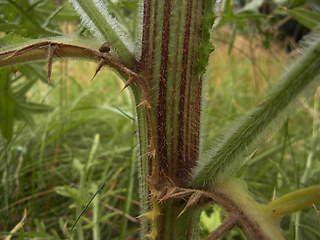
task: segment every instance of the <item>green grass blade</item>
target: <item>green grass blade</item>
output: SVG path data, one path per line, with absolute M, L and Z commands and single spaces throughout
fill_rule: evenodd
M 316 11 L 311 11 L 306 9 L 300 8 L 296 8 L 294 9 L 288 10 L 288 14 L 293 18 L 299 22 L 306 27 L 310 29 L 314 29 L 318 26 L 320 25 L 320 13 L 314 12 Z
M 92 197 L 80 214 L 77 218 L 74 224 L 72 225 L 71 230 L 72 232 L 74 228 L 80 219 L 81 217 L 88 208 L 89 207 L 91 203 L 99 192 L 100 192 L 108 180 L 112 177 L 115 172 L 115 171 L 120 164 L 119 164 L 115 166 L 110 172 L 104 181 L 99 187 L 95 194 Z
M 1 69 L 0 72 L 0 124 L 2 136 L 6 139 L 8 144 L 11 141 L 13 134 L 14 114 L 15 108 L 15 103 L 12 99 L 12 92 L 10 88 L 10 79 L 8 70 L 4 69 Z
M 131 142 L 132 152 L 129 164 L 129 176 L 127 180 L 127 189 L 123 211 L 123 214 L 121 226 L 119 237 L 119 240 L 124 239 L 127 228 L 127 224 L 128 220 L 127 221 L 126 215 L 129 214 L 132 198 L 134 182 L 134 180 L 135 168 L 137 155 L 134 138 L 133 136 Z M 133 129 L 135 129 L 135 124 L 133 124 Z

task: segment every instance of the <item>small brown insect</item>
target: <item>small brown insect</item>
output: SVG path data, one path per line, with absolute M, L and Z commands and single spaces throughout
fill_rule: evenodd
M 102 44 L 102 45 L 99 49 L 100 52 L 103 53 L 107 53 L 111 50 L 110 47 L 110 46 L 114 44 L 117 40 L 115 40 L 111 42 L 106 42 Z
M 100 46 L 99 50 L 101 53 L 106 53 L 110 51 L 110 43 L 106 42 L 104 43 L 103 43 L 101 47 Z

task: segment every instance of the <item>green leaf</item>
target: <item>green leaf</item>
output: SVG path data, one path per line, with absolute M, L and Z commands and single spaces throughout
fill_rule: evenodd
M 36 79 L 32 80 L 27 80 L 15 87 L 14 87 L 13 91 L 14 93 L 14 97 L 19 97 L 26 94 L 31 88 L 35 83 L 36 81 Z
M 69 197 L 74 199 L 76 200 L 80 199 L 80 197 L 78 191 L 78 190 L 66 185 L 62 186 L 59 186 L 55 187 L 55 189 L 56 193 L 60 195 L 65 197 Z
M 212 208 L 213 212 L 209 215 L 204 211 L 201 213 L 200 217 L 200 221 L 203 226 L 203 228 L 210 232 L 214 231 L 222 222 L 221 221 L 221 211 L 222 209 L 217 205 L 213 205 Z
M 74 21 L 78 22 L 80 19 L 79 15 L 78 15 L 72 7 L 64 6 L 64 8 L 55 16 L 55 20 L 62 21 Z M 42 9 L 38 11 L 41 12 L 42 10 Z M 45 8 L 44 11 L 46 10 Z
M 312 30 L 317 26 L 320 25 L 320 14 L 316 12 L 311 11 L 306 9 L 300 8 L 296 8 L 294 9 L 288 10 L 288 14 L 293 18 L 306 27 Z
M 0 72 L 0 123 L 1 133 L 4 138 L 9 142 L 11 141 L 13 134 L 14 122 L 15 118 L 21 120 L 34 127 L 33 114 L 40 113 L 45 113 L 53 110 L 54 109 L 50 106 L 43 104 L 27 102 L 27 98 L 25 95 L 35 82 L 35 80 L 31 81 L 26 81 L 12 89 L 12 82 L 10 79 L 9 71 L 6 69 L 1 69 Z
M 94 139 L 90 152 L 88 159 L 86 162 L 85 168 L 86 170 L 90 169 L 93 164 L 93 161 L 97 150 L 99 145 L 100 140 L 100 136 L 99 134 L 95 134 Z
M 48 4 L 39 4 L 39 0 L 31 4 L 30 1 L 21 1 L 7 0 L 8 3 L 6 8 L 2 9 L 4 13 L 4 18 L 7 22 L 12 23 L 19 23 L 21 26 L 21 32 L 26 32 L 27 29 L 27 35 L 36 36 L 43 35 L 50 36 L 55 35 L 59 35 L 62 33 L 52 29 L 42 26 L 49 14 L 42 14 L 39 9 L 48 7 L 50 4 L 54 5 L 48 1 Z M 55 25 L 54 28 L 58 28 Z
M 19 102 L 18 104 L 21 109 L 26 111 L 31 114 L 42 113 L 44 113 L 52 111 L 54 108 L 51 106 L 44 104 L 33 103 Z
M 44 67 L 44 60 L 43 62 L 39 62 L 24 64 L 20 66 L 19 67 L 19 72 L 21 72 L 29 81 L 32 79 L 39 79 L 46 84 L 47 84 L 48 78 L 47 80 L 47 75 L 46 71 Z M 54 85 L 51 83 L 54 81 L 50 81 L 50 85 Z
M 114 216 L 115 216 L 119 213 L 113 212 L 105 214 L 99 219 L 101 222 L 106 222 L 111 218 Z
M 73 162 L 73 166 L 78 170 L 80 174 L 83 172 L 84 166 L 80 161 L 79 159 L 75 158 Z
M 29 39 L 21 36 L 13 32 L 7 34 L 0 39 L 0 45 L 4 45 L 15 44 L 28 41 Z M 0 26 L 0 30 L 4 30 L 4 27 L 1 23 Z M 14 27 L 15 24 L 11 24 L 7 25 L 10 26 L 11 30 L 12 32 L 12 29 L 11 27 Z
M 37 231 L 41 233 L 46 233 L 46 229 L 44 223 L 40 221 L 38 220 L 40 219 L 34 219 L 34 222 L 37 228 Z
M 306 3 L 308 1 L 306 0 L 289 0 L 288 3 L 289 1 L 288 6 L 288 8 L 294 8 L 302 5 Z
M 11 94 L 12 96 L 12 92 L 10 90 L 10 78 L 9 73 L 7 69 L 0 69 L 0 121 L 1 133 L 4 138 L 9 142 L 11 141 L 13 134 L 14 117 L 15 107 L 16 109 L 15 103 L 12 99 Z
M 259 11 L 259 9 L 262 5 L 264 1 L 265 0 L 255 0 L 251 1 L 241 9 L 238 13 L 247 12 L 253 12 L 258 13 Z
M 55 10 L 47 17 L 42 25 L 42 27 L 45 27 L 43 28 L 47 27 L 47 26 L 50 22 L 63 8 L 63 6 L 58 7 L 56 10 Z
M 17 105 L 16 111 L 15 112 L 14 117 L 26 123 L 33 128 L 35 127 L 35 124 L 33 120 L 32 115 L 22 109 Z
M 223 17 L 224 20 L 229 21 L 226 19 L 228 19 L 232 18 L 233 14 L 233 10 L 234 4 L 233 6 L 233 1 L 230 0 L 226 0 L 224 8 Z
M 54 239 L 53 237 L 48 234 L 44 232 L 35 232 L 29 231 L 31 232 L 25 232 L 24 234 L 26 238 L 23 239 Z
M 24 228 L 22 227 L 18 235 L 18 240 L 25 240 L 26 238 Z
M 234 17 L 234 21 L 236 22 L 242 20 L 248 20 L 252 19 L 253 20 L 257 20 L 263 18 L 267 18 L 268 16 L 269 15 L 261 14 L 257 14 L 259 13 L 253 14 L 251 14 L 247 12 L 239 12 L 241 13 L 237 13 Z
M 211 30 L 213 24 L 216 17 L 213 12 L 212 5 L 213 5 L 212 0 L 206 2 L 204 12 L 205 13 L 201 21 L 202 31 L 201 36 L 202 34 L 202 36 L 199 49 L 200 55 L 198 59 L 197 58 L 197 63 L 199 70 L 199 75 L 203 75 L 205 73 L 208 62 L 208 61 L 210 54 L 214 49 L 214 47 L 210 40 L 210 28 Z
M 312 233 L 318 238 L 316 239 L 320 239 L 320 231 L 318 227 L 319 226 L 312 227 L 314 226 L 308 225 L 311 223 L 305 224 L 302 223 L 298 226 L 301 227 L 303 229 L 307 230 L 307 231 Z
M 51 233 L 54 235 L 54 239 L 57 240 L 61 240 L 61 239 L 58 233 L 55 229 L 51 229 Z

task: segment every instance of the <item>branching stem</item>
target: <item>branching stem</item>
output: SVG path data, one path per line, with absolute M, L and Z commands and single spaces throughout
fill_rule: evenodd
M 233 216 L 228 216 L 220 226 L 209 235 L 206 239 L 207 240 L 216 240 L 222 236 L 227 232 L 231 230 L 237 223 L 237 218 Z

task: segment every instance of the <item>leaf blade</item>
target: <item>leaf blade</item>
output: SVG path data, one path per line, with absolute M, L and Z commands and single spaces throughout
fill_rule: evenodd
M 306 27 L 312 30 L 316 28 L 320 23 L 320 14 L 316 12 L 301 8 L 297 8 L 293 9 L 289 9 L 288 11 L 288 14 L 293 18 Z

